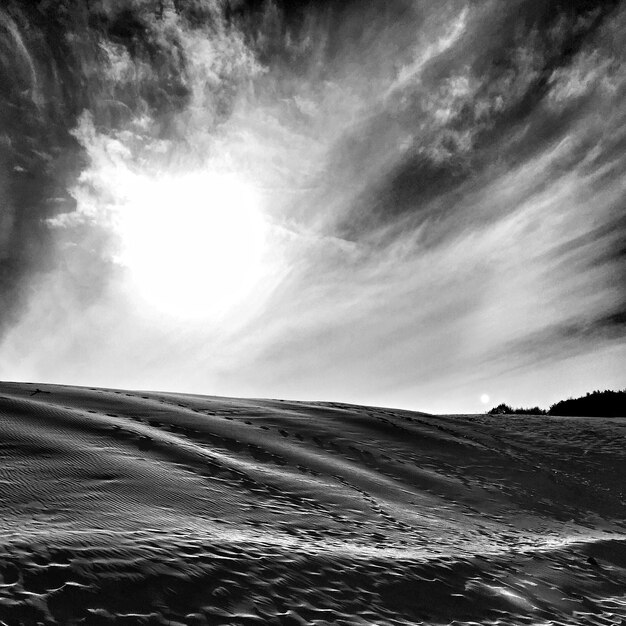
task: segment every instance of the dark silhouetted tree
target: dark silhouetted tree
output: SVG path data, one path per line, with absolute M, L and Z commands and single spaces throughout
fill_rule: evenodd
M 501 404 L 495 407 L 488 411 L 488 414 L 496 415 L 507 414 L 513 414 L 513 410 L 509 405 L 502 403 Z
M 556 416 L 586 416 L 593 417 L 597 416 L 612 417 L 626 417 L 626 390 L 618 391 L 607 390 L 603 391 L 597 390 L 578 398 L 572 398 L 558 402 L 550 407 L 548 414 Z
M 546 411 L 542 409 L 537 406 L 528 408 L 521 407 L 513 408 L 506 404 L 503 403 L 493 408 L 487 414 L 498 415 L 508 414 L 517 415 L 545 415 Z

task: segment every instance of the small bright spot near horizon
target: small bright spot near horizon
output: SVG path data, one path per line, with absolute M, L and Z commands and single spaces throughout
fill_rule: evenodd
M 490 397 L 487 393 L 481 395 L 480 399 L 483 404 L 485 404 L 489 403 L 490 399 Z

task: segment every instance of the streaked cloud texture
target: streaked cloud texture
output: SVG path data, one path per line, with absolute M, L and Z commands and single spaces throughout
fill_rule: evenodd
M 0 376 L 4 378 L 217 394 L 339 400 L 438 411 L 482 411 L 481 394 L 515 405 L 548 403 L 596 388 L 623 387 L 626 358 L 626 98 L 626 5 L 618 2 L 316 2 L 159 2 L 135 0 L 52 3 L 9 2 L 0 12 L 0 79 L 7 88 L 0 97 Z

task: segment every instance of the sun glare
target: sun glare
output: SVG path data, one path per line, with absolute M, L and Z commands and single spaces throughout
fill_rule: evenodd
M 223 316 L 250 293 L 260 278 L 266 238 L 266 223 L 261 212 L 259 199 L 251 186 L 231 175 L 204 174 L 166 175 L 159 178 L 138 177 L 128 182 L 116 221 L 116 227 L 121 239 L 120 261 L 128 270 L 134 293 L 147 304 L 165 313 L 187 318 Z

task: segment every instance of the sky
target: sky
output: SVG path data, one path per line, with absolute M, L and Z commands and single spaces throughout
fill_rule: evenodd
M 312 1 L 142 0 L 6 1 L 0 14 L 0 379 L 236 396 L 338 401 L 444 413 L 481 412 L 503 401 L 516 406 L 543 406 L 596 389 L 626 386 L 626 2 L 583 0 Z

